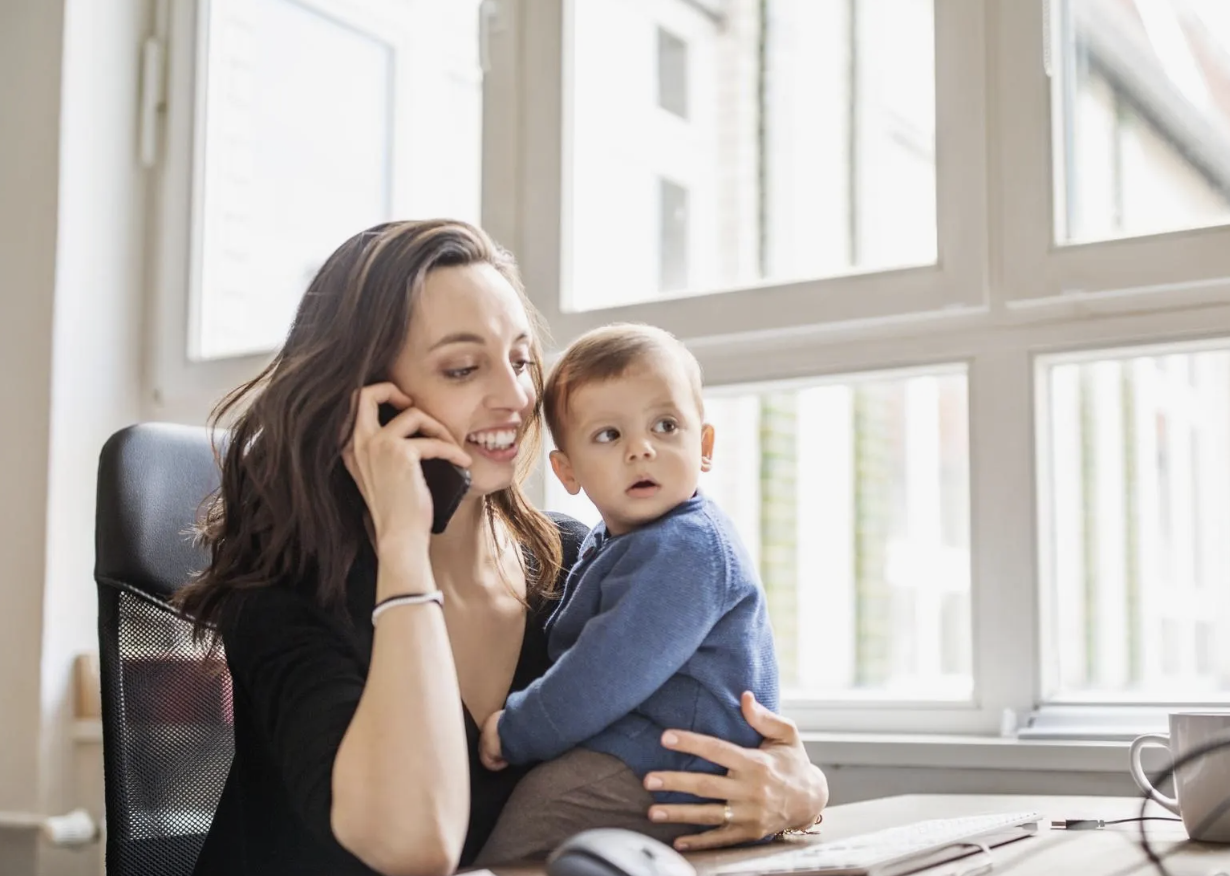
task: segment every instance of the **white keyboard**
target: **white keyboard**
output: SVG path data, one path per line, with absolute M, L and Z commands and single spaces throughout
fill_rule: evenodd
M 1040 830 L 1047 824 L 1041 814 L 1034 812 L 1013 813 L 923 821 L 828 842 L 813 843 L 786 851 L 724 865 L 709 871 L 712 876 L 741 876 L 745 874 L 814 873 L 832 876 L 869 874 L 900 871 L 896 865 L 908 863 L 929 853 L 949 849 L 956 853 L 976 852 L 981 838 L 1006 833 L 1012 828 L 1019 827 L 1034 831 Z M 942 856 L 931 864 L 946 860 Z

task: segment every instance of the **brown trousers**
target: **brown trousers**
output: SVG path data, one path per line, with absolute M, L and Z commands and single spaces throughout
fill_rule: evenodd
M 701 830 L 693 825 L 653 823 L 648 818 L 648 810 L 655 800 L 625 764 L 609 755 L 578 748 L 532 769 L 518 784 L 505 807 L 490 837 L 476 859 L 475 866 L 486 867 L 519 860 L 543 857 L 564 840 L 581 831 L 593 828 L 624 828 L 648 835 L 669 844 L 674 838 Z

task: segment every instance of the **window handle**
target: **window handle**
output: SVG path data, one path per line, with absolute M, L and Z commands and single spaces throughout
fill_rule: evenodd
M 498 24 L 500 17 L 500 5 L 499 0 L 482 0 L 479 6 L 479 44 L 480 66 L 483 73 L 489 72 L 491 67 L 490 52 L 490 38 L 492 33 L 501 29 Z
M 1052 78 L 1054 74 L 1053 69 L 1053 25 L 1052 0 L 1042 0 L 1041 4 L 1042 20 L 1042 57 L 1043 69 L 1047 78 Z

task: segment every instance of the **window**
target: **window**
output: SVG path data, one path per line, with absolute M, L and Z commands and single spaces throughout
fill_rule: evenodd
M 1168 348 L 1122 356 L 1060 358 L 1044 363 L 1042 371 L 1049 423 L 1045 437 L 1048 526 L 1043 534 L 1049 549 L 1050 631 L 1055 643 L 1049 681 L 1058 697 L 1172 701 L 1223 698 L 1230 685 L 1230 649 L 1221 646 L 1219 632 L 1230 628 L 1230 470 L 1230 343 L 1192 353 Z
M 478 222 L 481 204 L 483 95 L 479 53 L 479 0 L 202 0 L 170 6 L 171 67 L 169 74 L 167 171 L 161 205 L 168 232 L 161 241 L 159 286 L 176 290 L 175 297 L 159 316 L 160 353 L 156 370 L 156 397 L 193 396 L 197 385 L 229 382 L 280 344 L 308 281 L 330 252 L 355 231 L 394 217 L 448 215 Z
M 862 0 L 856 3 L 816 3 L 809 0 L 738 0 L 697 4 L 680 0 L 594 0 L 568 3 L 563 28 L 571 48 L 561 132 L 568 144 L 560 214 L 565 225 L 558 255 L 562 297 L 550 307 L 563 313 L 607 310 L 654 300 L 738 290 L 768 282 L 809 281 L 888 269 L 937 267 L 940 224 L 937 201 L 936 27 L 932 0 Z M 665 178 L 686 190 L 690 206 L 684 277 L 659 270 L 653 231 L 659 180 Z M 605 253 L 618 238 L 622 257 L 613 261 Z
M 911 376 L 875 375 L 854 381 L 790 384 L 753 391 L 735 387 L 708 397 L 705 414 L 717 433 L 714 471 L 702 476 L 702 487 L 731 517 L 759 567 L 773 625 L 784 693 L 786 697 L 820 699 L 836 696 L 886 697 L 900 699 L 968 700 L 972 693 L 970 589 L 969 491 L 966 378 L 962 369 L 943 369 Z M 599 515 L 583 497 L 574 499 L 552 480 L 547 502 L 594 525 Z
M 1056 237 L 1062 244 L 1178 230 L 1230 222 L 1230 34 L 1230 16 L 1219 0 L 1161 0 L 1157 2 L 1120 2 L 1116 0 L 1066 0 L 1058 5 L 1061 61 L 1055 87 L 1061 118 L 1057 141 Z
M 1227 703 L 1230 620 L 1226 600 L 1230 450 L 1230 13 L 1216 0 L 205 0 L 165 4 L 169 66 L 163 159 L 158 170 L 148 417 L 200 420 L 218 395 L 255 372 L 277 340 L 314 261 L 359 227 L 387 216 L 453 215 L 480 221 L 518 256 L 527 288 L 559 348 L 585 330 L 618 319 L 656 324 L 680 336 L 701 361 L 718 438 L 716 468 L 702 483 L 733 517 L 760 564 L 781 653 L 787 712 L 809 730 L 999 734 L 1008 714 L 1089 737 L 1175 704 Z M 563 495 L 547 471 L 536 499 L 592 520 L 592 508 Z M 340 121 L 362 136 L 303 138 L 321 119 Z M 321 52 L 348 59 L 345 65 L 305 63 Z M 1049 716 L 1098 715 L 1077 728 Z
M 394 46 L 293 0 L 211 0 L 208 26 L 202 170 L 203 208 L 197 320 L 190 347 L 194 358 L 206 359 L 273 350 L 285 334 L 304 288 L 336 245 L 356 230 L 390 218 L 393 119 L 390 114 Z M 334 65 L 320 64 L 322 58 L 334 58 Z
M 1214 290 L 1230 276 L 1230 151 L 1230 28 L 1222 2 L 1208 0 L 1041 0 L 1017 4 L 997 3 L 999 62 L 996 87 L 1000 104 L 1013 110 L 998 117 L 996 136 L 1000 165 L 1014 170 L 1002 183 L 1003 281 L 1011 299 L 1024 307 L 1069 308 L 1078 297 L 1098 306 L 1126 295 L 1159 297 L 1154 306 L 1174 307 L 1219 300 L 1222 293 Z

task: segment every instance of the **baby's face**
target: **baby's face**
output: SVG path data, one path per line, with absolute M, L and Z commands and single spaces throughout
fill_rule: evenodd
M 712 450 L 712 428 L 702 423 L 695 395 L 683 368 L 667 360 L 636 367 L 619 377 L 579 387 L 569 398 L 564 452 L 553 454 L 552 463 L 557 475 L 572 494 L 582 489 L 601 513 L 609 531 L 616 536 L 651 521 L 692 496 Z

